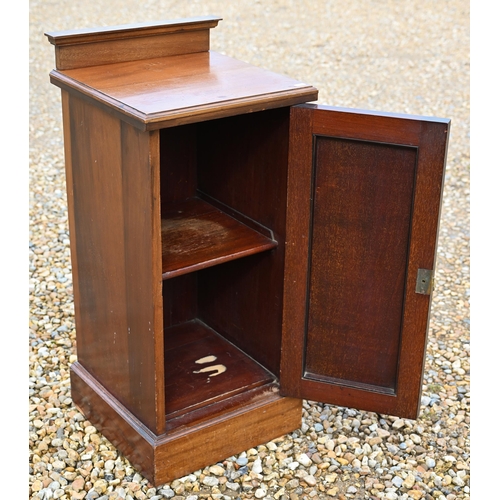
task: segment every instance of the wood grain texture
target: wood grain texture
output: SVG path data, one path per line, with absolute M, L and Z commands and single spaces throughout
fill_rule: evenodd
M 89 43 L 82 45 L 56 47 L 55 52 L 56 69 L 61 70 L 69 70 L 113 64 L 132 61 L 138 61 L 182 54 L 205 52 L 209 50 L 209 31 L 205 30 L 186 33 L 171 33 L 163 35 L 157 35 L 145 38 L 139 46 L 135 40 L 109 40 L 105 44 L 101 42 Z
M 303 108 L 314 110 L 313 117 L 315 134 L 319 135 L 348 137 L 377 142 L 387 142 L 387 138 L 391 136 L 393 144 L 413 146 L 419 146 L 421 139 L 421 123 L 435 123 L 443 125 L 449 125 L 449 119 L 388 112 L 346 108 L 312 104 L 304 104 Z M 331 120 L 332 112 L 335 113 L 335 119 Z M 368 121 L 370 126 L 365 126 Z
M 159 132 L 143 133 L 128 124 L 121 122 L 121 151 L 124 227 L 125 263 L 125 278 L 127 313 L 127 329 L 131 393 L 133 397 L 133 411 L 138 415 L 148 415 L 148 422 L 155 417 L 155 427 L 150 427 L 157 432 L 163 432 L 165 419 L 164 406 L 164 380 L 162 290 L 162 285 L 160 276 L 162 251 L 161 246 L 159 148 Z
M 68 70 L 55 70 L 51 72 L 51 82 L 67 90 L 90 98 L 95 105 L 101 105 L 138 128 L 151 130 L 239 114 L 292 105 L 317 99 L 317 91 L 314 87 L 282 75 L 271 72 L 214 52 L 210 51 L 169 57 L 162 57 Z
M 291 151 L 296 151 L 296 168 L 289 169 L 288 221 L 297 221 L 298 213 L 309 218 L 287 232 L 287 269 L 286 273 L 282 368 L 282 394 L 412 418 L 418 415 L 429 309 L 429 297 L 414 293 L 417 268 L 433 269 L 449 126 L 449 120 L 394 116 L 311 106 L 303 106 L 291 111 Z M 310 169 L 313 150 L 315 162 L 322 161 L 323 165 L 316 164 L 316 178 Z M 314 200 L 310 215 L 303 212 L 309 198 Z M 302 136 L 306 124 L 309 112 L 309 142 Z M 307 181 L 312 188 L 309 196 L 302 187 Z M 379 348 L 370 346 L 380 339 Z M 316 136 L 316 152 L 311 140 Z
M 213 16 L 201 17 L 171 21 L 162 21 L 154 23 L 145 23 L 90 29 L 85 29 L 46 33 L 49 40 L 55 46 L 56 60 L 56 68 L 60 70 L 71 69 L 145 59 L 205 51 L 209 50 L 209 29 L 216 26 L 221 19 Z
M 155 452 L 157 436 L 137 418 L 116 398 L 86 370 L 78 361 L 71 365 L 71 393 L 72 401 L 100 432 L 109 440 L 133 463 L 135 468 L 146 477 L 153 478 L 155 470 Z
M 77 314 L 77 349 L 80 363 L 150 428 L 159 432 L 164 425 L 163 402 L 163 335 L 161 325 L 162 311 L 159 224 L 160 217 L 157 155 L 153 152 L 158 149 L 158 135 L 141 132 L 77 98 L 70 97 L 66 109 L 65 122 L 70 129 L 70 159 L 73 201 L 70 207 L 74 221 L 73 233 L 77 266 L 73 271 L 77 276 L 78 297 Z
M 302 408 L 302 401 L 298 399 L 280 397 L 276 389 L 257 395 L 254 399 L 213 418 L 178 429 L 158 439 L 155 457 L 155 484 L 162 484 L 210 464 L 215 463 L 239 452 L 269 441 L 299 428 L 301 424 Z
M 163 324 L 165 329 L 197 318 L 198 304 L 197 293 L 198 273 L 190 273 L 162 281 L 163 307 Z
M 307 306 L 308 272 L 307 259 L 309 251 L 311 207 L 311 196 L 313 153 L 313 144 L 312 125 L 313 113 L 306 107 L 297 106 L 290 109 L 290 141 L 288 161 L 286 228 L 286 240 L 283 297 L 283 309 L 280 376 L 281 394 L 289 394 L 300 398 L 300 381 L 303 371 L 303 362 L 305 322 L 307 315 Z
M 186 202 L 172 206 L 169 211 L 165 212 L 162 221 L 162 278 L 166 279 L 209 267 L 271 249 L 277 247 L 277 242 L 272 240 L 248 227 L 202 200 L 196 198 Z
M 417 153 L 416 149 L 362 141 L 317 137 L 315 143 L 315 169 L 313 183 L 313 223 L 310 246 L 307 339 L 305 359 L 306 378 L 332 378 L 348 384 L 357 383 L 371 385 L 376 389 L 395 392 L 399 353 L 403 302 Z
M 217 16 L 206 15 L 208 16 L 199 16 L 170 20 L 163 20 L 152 22 L 134 23 L 122 25 L 98 27 L 75 29 L 44 33 L 52 44 L 58 46 L 80 44 L 85 44 L 91 42 L 103 42 L 118 39 L 125 39 L 129 38 L 136 39 L 136 44 L 140 44 L 144 37 L 168 33 L 192 31 L 216 27 L 222 18 Z
M 76 235 L 77 229 L 75 223 L 75 210 L 74 201 L 72 152 L 71 143 L 72 145 L 71 130 L 71 105 L 70 107 L 71 96 L 63 90 L 61 92 L 64 147 L 65 169 L 65 180 L 67 196 L 68 216 L 68 220 L 70 239 L 71 260 L 72 270 L 73 292 L 75 315 L 77 345 L 80 337 L 79 332 L 79 324 L 81 315 L 80 308 L 80 297 L 78 275 L 78 264 L 77 239 Z
M 166 212 L 172 205 L 184 202 L 197 196 L 197 157 L 198 153 L 197 136 L 198 124 L 190 124 L 160 130 L 160 169 L 162 214 Z
M 207 465 L 218 461 L 262 443 L 268 442 L 300 427 L 302 411 L 302 403 L 299 399 L 279 397 L 275 387 L 257 394 L 252 399 L 233 406 L 230 410 L 226 409 L 210 418 L 203 418 L 170 430 L 168 434 L 155 435 L 77 362 L 72 365 L 71 372 L 73 401 L 86 417 L 133 463 L 135 468 L 156 486 L 166 483 Z M 231 436 L 231 439 L 221 439 L 221 436 Z
M 200 321 L 193 321 L 165 331 L 166 345 L 165 350 L 166 384 L 165 388 L 166 418 L 171 418 L 217 402 L 273 381 L 274 377 L 242 352 Z
M 286 221 L 286 179 L 288 164 L 288 135 L 289 109 L 283 108 L 203 123 L 199 125 L 198 162 L 198 189 L 201 196 L 208 196 L 272 231 L 273 238 L 279 245 L 274 249 L 198 272 L 199 318 L 276 375 L 280 372 L 282 294 L 285 250 L 284 245 Z

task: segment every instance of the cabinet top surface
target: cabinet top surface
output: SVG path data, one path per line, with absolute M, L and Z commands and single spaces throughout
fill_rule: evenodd
M 212 51 L 187 54 L 73 69 L 51 71 L 51 82 L 66 90 L 77 91 L 144 125 L 148 129 L 178 124 L 173 122 L 186 123 L 198 119 L 207 119 L 237 113 L 243 106 L 243 111 L 255 111 L 271 107 L 284 106 L 317 99 L 317 90 L 309 85 L 285 76 L 268 71 Z

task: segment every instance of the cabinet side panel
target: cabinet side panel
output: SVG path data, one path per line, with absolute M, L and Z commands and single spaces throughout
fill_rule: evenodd
M 65 169 L 66 190 L 67 194 L 68 216 L 68 220 L 70 236 L 70 243 L 72 272 L 73 290 L 75 313 L 77 343 L 78 343 L 79 331 L 78 325 L 80 316 L 79 307 L 80 302 L 79 297 L 78 269 L 75 218 L 73 183 L 73 175 L 71 141 L 70 99 L 70 94 L 62 89 L 61 94 L 64 141 Z
M 154 439 L 151 432 L 118 401 L 77 362 L 71 366 L 71 378 L 72 398 L 74 403 L 91 422 L 101 432 L 133 463 L 135 468 L 148 478 L 154 478 Z
M 73 202 L 69 208 L 73 213 L 69 219 L 74 221 L 72 235 L 76 279 L 75 306 L 78 358 L 81 365 L 133 413 L 152 429 L 156 430 L 156 369 L 154 355 L 155 308 L 158 307 L 154 294 L 151 274 L 153 266 L 151 238 L 152 228 L 152 192 L 148 148 L 141 144 L 134 156 L 143 155 L 142 161 L 134 165 L 137 175 L 130 177 L 132 157 L 122 165 L 123 154 L 128 150 L 122 147 L 122 126 L 119 120 L 75 97 L 70 96 L 65 109 L 70 138 L 70 156 Z M 140 199 L 126 200 L 127 196 L 139 189 L 146 192 Z M 137 243 L 146 233 L 149 240 L 149 248 Z M 141 371 L 134 371 L 141 362 L 144 367 Z M 135 279 L 142 271 L 146 279 Z M 140 139 L 130 148 L 136 150 Z
M 333 378 L 348 384 L 367 384 L 395 392 L 396 386 L 408 249 L 417 152 L 415 148 L 333 138 L 317 137 L 315 151 L 314 202 L 312 236 L 310 258 L 310 285 L 305 364 L 306 378 Z
M 75 282 L 79 292 L 75 294 L 75 307 L 78 357 L 81 364 L 126 405 L 131 401 L 128 383 L 128 359 L 124 276 L 124 258 L 121 172 L 120 131 L 119 121 L 89 106 L 82 101 L 70 95 L 68 105 L 71 155 L 74 229 L 71 235 L 75 244 L 73 250 L 77 265 L 73 272 L 78 278 Z

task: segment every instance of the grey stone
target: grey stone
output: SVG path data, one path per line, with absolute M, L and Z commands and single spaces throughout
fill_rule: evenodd
M 170 488 L 163 488 L 165 489 L 160 489 L 159 492 L 163 497 L 167 498 L 171 498 L 175 496 L 175 492 Z
M 211 476 L 206 476 L 203 480 L 202 482 L 203 484 L 211 487 L 216 486 L 219 484 L 219 480 L 215 477 Z
M 233 491 L 239 491 L 240 489 L 240 484 L 231 482 L 228 481 L 225 486 Z
M 312 463 L 312 461 L 309 456 L 305 454 L 302 454 L 297 457 L 297 461 L 301 464 L 307 467 L 309 467 Z
M 429 406 L 429 405 L 431 402 L 431 398 L 428 396 L 422 396 L 421 401 L 421 405 L 425 407 L 425 406 Z
M 317 481 L 315 477 L 309 474 L 310 475 L 307 475 L 303 478 L 306 483 L 310 486 L 312 486 L 316 485 Z
M 403 484 L 404 479 L 399 476 L 394 476 L 391 481 L 397 488 L 400 488 Z

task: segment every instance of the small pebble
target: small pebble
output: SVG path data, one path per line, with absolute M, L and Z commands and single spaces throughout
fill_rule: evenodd
M 202 480 L 203 484 L 211 487 L 216 486 L 219 484 L 219 480 L 215 477 L 211 476 L 207 476 Z
M 263 471 L 262 465 L 262 461 L 259 456 L 254 462 L 252 466 L 252 472 L 259 474 Z
M 312 464 L 312 460 L 306 454 L 302 454 L 297 457 L 297 462 L 307 467 L 308 467 Z

